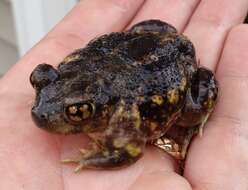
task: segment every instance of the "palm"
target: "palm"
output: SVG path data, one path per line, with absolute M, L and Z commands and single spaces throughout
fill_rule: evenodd
M 88 189 L 117 189 L 121 190 L 132 189 L 175 189 L 247 189 L 248 167 L 247 149 L 245 145 L 247 142 L 245 126 L 247 122 L 245 118 L 245 111 L 248 107 L 248 102 L 244 92 L 247 91 L 247 84 L 246 77 L 248 73 L 248 66 L 244 64 L 248 57 L 246 53 L 248 47 L 247 26 L 240 26 L 233 30 L 224 44 L 224 39 L 230 27 L 239 23 L 245 15 L 248 4 L 246 0 L 241 0 L 233 7 L 234 3 L 227 0 L 220 0 L 218 5 L 213 0 L 200 2 L 199 6 L 194 10 L 198 1 L 190 0 L 185 4 L 178 1 L 153 1 L 146 1 L 141 9 L 142 0 L 134 1 L 114 1 L 86 0 L 81 3 L 39 44 L 24 57 L 0 81 L 0 102 L 1 106 L 0 115 L 1 126 L 0 141 L 0 172 L 1 178 L 0 189 L 65 189 L 80 189 L 84 187 Z M 29 76 L 35 65 L 44 62 L 55 65 L 66 55 L 74 49 L 81 47 L 90 39 L 100 34 L 122 30 L 129 22 L 134 23 L 149 18 L 158 18 L 173 24 L 181 31 L 185 28 L 184 32 L 196 45 L 197 52 L 202 64 L 212 69 L 216 69 L 217 61 L 221 58 L 218 64 L 217 75 L 221 88 L 219 101 L 216 110 L 207 125 L 202 138 L 196 137 L 190 149 L 186 163 L 184 177 L 177 175 L 177 164 L 167 155 L 154 148 L 148 148 L 147 152 L 141 160 L 132 166 L 122 170 L 114 171 L 93 171 L 85 170 L 78 174 L 74 174 L 70 166 L 61 165 L 58 161 L 62 158 L 67 157 L 83 145 L 85 140 L 82 136 L 60 137 L 46 133 L 35 127 L 30 118 L 30 111 L 34 94 L 29 82 Z M 90 10 L 99 17 L 94 17 L 85 10 Z M 224 45 L 224 50 L 221 57 L 221 52 Z M 194 15 L 189 19 L 193 11 Z M 218 9 L 220 3 L 222 7 Z

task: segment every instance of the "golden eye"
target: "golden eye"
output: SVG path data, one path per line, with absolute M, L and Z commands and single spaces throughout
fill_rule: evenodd
M 89 118 L 93 116 L 95 112 L 95 105 L 92 103 L 77 103 L 79 104 L 74 104 L 67 107 L 66 110 L 66 114 L 69 119 L 74 122 L 79 122 Z

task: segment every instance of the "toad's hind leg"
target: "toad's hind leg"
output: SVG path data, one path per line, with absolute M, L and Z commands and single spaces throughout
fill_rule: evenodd
M 75 170 L 77 172 L 84 168 L 105 169 L 113 169 L 122 167 L 127 166 L 133 163 L 139 159 L 142 155 L 145 145 L 145 136 L 141 133 L 140 128 L 140 117 L 137 105 L 127 105 L 122 101 L 118 106 L 115 111 L 110 120 L 108 128 L 104 133 L 100 140 L 101 146 L 95 146 L 90 150 L 83 151 L 82 157 L 77 160 L 67 160 L 64 162 L 69 163 L 71 162 L 79 164 Z
M 185 127 L 200 126 L 198 127 L 200 130 L 200 135 L 202 130 L 202 129 L 213 109 L 216 103 L 218 91 L 218 85 L 213 73 L 209 70 L 205 68 L 199 68 L 193 75 L 191 85 L 187 93 L 186 101 L 181 117 L 177 120 L 177 125 Z
M 191 85 L 187 93 L 186 102 L 184 107 L 182 111 L 182 115 L 177 120 L 176 124 L 171 127 L 162 138 L 157 140 L 154 144 L 160 148 L 164 150 L 177 159 L 184 160 L 187 152 L 188 147 L 192 138 L 196 134 L 202 134 L 203 127 L 212 111 L 216 101 L 218 90 L 217 83 L 212 72 L 207 69 L 203 68 L 199 68 L 193 75 Z
M 168 33 L 177 33 L 176 27 L 175 29 L 172 25 L 171 25 L 165 22 L 163 22 L 159 20 L 148 20 L 141 22 L 133 26 L 129 31 L 131 32 L 138 33 L 151 32 Z

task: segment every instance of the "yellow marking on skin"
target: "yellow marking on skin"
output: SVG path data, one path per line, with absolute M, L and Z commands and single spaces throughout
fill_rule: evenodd
M 158 126 L 159 125 L 155 122 L 150 122 L 149 128 L 150 126 L 151 131 L 154 131 Z
M 135 99 L 138 101 L 143 102 L 145 100 L 144 96 L 139 96 Z
M 120 106 L 117 108 L 119 108 L 118 111 L 119 114 L 123 113 L 124 109 L 125 103 L 122 99 L 120 102 Z
M 129 105 L 127 106 L 129 107 L 125 106 L 125 102 L 121 100 L 120 104 L 119 105 L 112 116 L 109 122 L 109 125 L 113 125 L 120 124 L 124 122 L 125 124 L 125 122 L 129 124 L 129 122 L 132 126 L 133 127 L 137 129 L 140 127 L 141 123 L 140 115 L 138 107 L 136 104 Z
M 158 105 L 164 104 L 163 103 L 164 101 L 162 96 L 158 95 L 153 95 L 151 98 L 152 102 Z
M 167 93 L 167 96 L 169 103 L 174 104 L 176 104 L 179 100 L 179 94 L 177 90 L 175 89 L 171 90 Z
M 105 157 L 109 156 L 109 151 L 105 150 L 104 152 L 103 150 L 103 154 Z
M 135 145 L 131 143 L 127 144 L 129 145 L 126 145 L 125 149 L 128 153 L 129 155 L 133 157 L 137 157 L 141 152 L 141 149 Z
M 214 101 L 212 99 L 208 99 L 205 103 L 204 101 L 204 106 L 208 108 L 209 109 L 213 108 L 214 104 Z
M 83 126 L 83 131 L 86 132 L 90 131 L 92 128 L 92 126 L 88 124 L 87 124 Z
M 207 115 L 202 119 L 201 124 L 199 127 L 199 129 L 198 133 L 201 138 L 203 135 L 203 130 L 206 123 L 210 115 L 210 113 L 207 113 L 209 114 L 205 114 Z
M 134 120 L 133 124 L 134 122 L 134 127 L 137 129 L 139 129 L 141 124 L 141 120 L 139 111 L 138 110 L 138 106 L 135 104 L 133 104 L 132 107 L 132 116 Z
M 70 55 L 66 57 L 63 61 L 63 63 L 66 63 L 78 60 L 79 58 L 80 60 L 80 56 L 78 53 L 77 55 L 73 54 L 75 55 Z
M 184 35 L 181 35 L 183 40 L 184 40 L 185 43 L 188 43 L 190 41 L 188 37 Z
M 164 35 L 162 37 L 161 41 L 164 42 L 174 40 L 176 35 L 173 33 L 164 33 Z
M 186 87 L 187 81 L 185 77 L 183 77 L 181 81 L 181 83 L 179 89 L 182 91 L 184 91 Z
M 122 122 L 123 118 L 124 116 L 125 118 L 124 112 L 125 114 L 124 110 L 125 102 L 122 100 L 120 100 L 120 103 L 114 113 L 110 119 L 109 124 L 110 125 L 114 124 L 115 125 L 120 122 Z
M 139 130 L 141 123 L 140 117 L 138 120 L 137 118 L 134 122 L 134 126 L 137 130 L 138 128 Z
M 127 142 L 127 139 L 125 138 L 120 138 L 122 137 L 114 139 L 113 144 L 115 148 L 121 148 L 125 146 Z

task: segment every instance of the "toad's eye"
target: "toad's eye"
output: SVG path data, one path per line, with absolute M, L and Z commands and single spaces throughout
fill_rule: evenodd
M 65 111 L 68 118 L 69 119 L 73 122 L 80 122 L 93 116 L 95 112 L 95 105 L 92 103 L 88 103 L 88 102 L 86 103 L 79 103 L 68 106 Z

